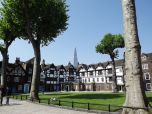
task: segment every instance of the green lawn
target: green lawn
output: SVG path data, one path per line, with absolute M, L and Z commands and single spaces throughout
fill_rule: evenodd
M 110 110 L 114 111 L 119 109 L 121 108 L 116 106 L 122 106 L 125 100 L 125 94 L 123 93 L 109 93 L 91 92 L 51 92 L 49 93 L 44 94 L 40 93 L 39 95 L 41 100 L 39 101 L 42 103 L 48 103 L 48 99 L 55 98 L 60 99 L 60 101 L 51 101 L 50 104 L 52 104 L 66 106 L 72 107 L 72 101 L 73 103 L 73 107 L 82 108 L 88 108 L 88 102 L 89 104 L 89 108 L 92 109 L 105 110 L 109 110 L 109 103 L 110 105 Z M 151 104 L 152 104 L 152 92 L 146 92 L 147 96 Z M 101 105 L 96 105 L 99 104 Z

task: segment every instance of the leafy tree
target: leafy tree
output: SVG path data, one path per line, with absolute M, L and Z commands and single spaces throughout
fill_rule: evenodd
M 3 4 L 4 8 L 4 12 L 8 19 L 8 21 L 11 17 L 7 16 L 10 11 L 12 14 L 11 18 L 12 18 L 13 22 L 19 26 L 21 30 L 20 31 L 20 35 L 21 35 L 23 39 L 28 40 L 30 41 L 33 47 L 35 57 L 34 64 L 32 81 L 31 85 L 30 98 L 33 99 L 39 99 L 38 92 L 39 88 L 40 72 L 40 61 L 41 59 L 40 46 L 46 46 L 51 42 L 61 33 L 67 29 L 67 19 L 68 21 L 67 8 L 68 8 L 65 2 L 65 0 L 4 0 Z M 13 24 L 9 22 L 10 26 L 13 26 Z
M 10 26 L 8 26 L 7 22 L 3 16 L 2 15 L 1 13 L 0 26 L 0 40 L 1 42 L 0 47 L 0 51 L 2 55 L 3 60 L 2 60 L 1 75 L 1 86 L 5 88 L 6 84 L 6 71 L 8 59 L 8 49 L 11 44 L 12 44 L 13 40 L 15 40 L 16 36 L 16 33 L 12 31 Z
M 118 91 L 117 88 L 116 76 L 115 61 L 114 59 L 118 57 L 118 50 L 114 50 L 117 48 L 123 48 L 124 46 L 124 40 L 122 36 L 123 35 L 118 34 L 120 35 L 113 35 L 109 33 L 110 34 L 106 34 L 102 40 L 101 40 L 99 44 L 97 44 L 96 48 L 96 52 L 99 53 L 104 54 L 108 54 L 110 57 L 112 61 L 112 68 L 113 78 L 113 82 L 112 86 L 113 88 L 113 92 L 117 92 Z
M 125 65 L 126 73 L 125 78 L 126 94 L 126 98 L 124 106 L 129 107 L 134 107 L 138 109 L 128 108 L 124 108 L 122 114 L 146 114 L 150 114 L 150 112 L 148 113 L 148 111 L 144 109 L 144 108 L 148 106 L 148 102 L 144 91 L 142 74 L 141 59 L 140 54 L 141 56 L 141 48 L 138 35 L 137 22 L 136 17 L 136 13 L 135 0 L 122 0 L 122 4 L 124 23 L 124 30 L 125 48 L 126 48 L 125 53 Z

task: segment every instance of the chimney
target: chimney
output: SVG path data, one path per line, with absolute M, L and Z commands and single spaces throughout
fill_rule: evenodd
M 15 63 L 19 64 L 20 62 L 20 58 L 18 57 L 16 57 L 16 59 Z

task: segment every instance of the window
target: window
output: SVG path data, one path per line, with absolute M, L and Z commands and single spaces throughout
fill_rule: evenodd
M 47 73 L 47 77 L 49 77 L 49 73 Z
M 95 79 L 93 77 L 93 82 L 95 82 Z
M 101 78 L 101 82 L 104 82 L 104 78 Z
M 99 70 L 98 73 L 98 75 L 102 75 L 102 70 Z
M 108 74 L 112 74 L 112 69 L 108 69 Z
M 87 81 L 87 79 L 85 79 L 85 84 Z
M 146 88 L 147 90 L 151 90 L 152 89 L 151 84 L 152 83 L 146 83 Z
M 50 81 L 46 81 L 46 84 L 50 84 L 51 82 Z
M 74 75 L 74 72 L 73 71 L 69 71 L 69 75 Z
M 88 78 L 88 82 L 90 82 L 90 78 Z
M 148 73 L 144 73 L 145 80 L 150 80 L 150 74 Z
M 50 74 L 50 77 L 54 77 L 54 75 L 52 74 Z
M 141 57 L 142 61 L 146 60 L 147 57 L 145 56 L 143 56 Z
M 49 74 L 50 72 L 50 74 L 54 74 L 55 71 L 54 70 L 50 70 Z
M 123 72 L 122 68 L 116 68 L 116 73 L 120 73 Z
M 21 75 L 22 71 L 21 69 L 18 69 L 18 75 Z
M 97 82 L 99 82 L 99 78 L 97 78 Z
M 81 76 L 85 76 L 85 72 L 81 72 Z
M 25 74 L 23 70 L 22 72 L 22 76 L 25 76 Z
M 112 78 L 112 77 L 109 77 L 109 82 L 114 80 Z
M 93 75 L 93 71 L 90 71 L 89 74 L 91 77 Z
M 63 75 L 64 73 L 64 71 L 60 71 L 60 73 L 58 74 Z
M 19 82 L 19 77 L 14 77 L 14 82 Z
M 31 77 L 28 77 L 28 82 L 31 82 Z
M 64 75 L 60 75 L 60 78 L 64 78 Z
M 17 75 L 17 69 L 14 70 L 14 75 Z
M 29 68 L 28 73 L 28 74 L 32 74 L 32 68 Z
M 142 67 L 144 69 L 148 69 L 148 64 L 143 64 Z

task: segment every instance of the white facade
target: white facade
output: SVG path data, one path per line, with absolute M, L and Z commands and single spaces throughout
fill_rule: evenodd
M 97 66 L 93 65 L 85 66 L 84 68 L 83 64 L 79 70 L 79 73 L 82 83 L 87 84 L 95 83 L 96 84 L 106 84 L 110 83 L 108 84 L 112 83 L 112 75 L 113 77 L 112 70 L 112 64 L 107 65 L 106 67 L 104 67 L 101 65 L 95 65 Z M 124 85 L 124 78 L 123 80 L 124 76 L 123 78 L 124 75 L 123 70 L 123 66 L 116 66 L 116 73 L 117 81 L 117 85 L 122 86 Z M 89 86 L 88 84 L 86 88 Z

